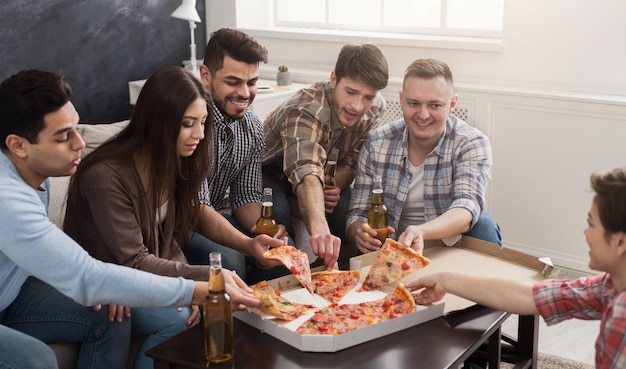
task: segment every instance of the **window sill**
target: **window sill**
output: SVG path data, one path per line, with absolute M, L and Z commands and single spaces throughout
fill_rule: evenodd
M 484 37 L 474 37 L 431 35 L 413 35 L 393 33 L 345 31 L 312 29 L 296 31 L 293 29 L 281 28 L 276 29 L 241 29 L 242 31 L 250 34 L 256 37 L 305 41 L 339 42 L 342 43 L 374 43 L 380 46 L 395 46 L 463 50 L 481 51 L 490 52 L 501 52 L 503 48 L 502 38 Z

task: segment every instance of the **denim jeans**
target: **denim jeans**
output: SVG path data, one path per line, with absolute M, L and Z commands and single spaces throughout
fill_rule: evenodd
M 145 356 L 145 351 L 186 330 L 188 326 L 186 322 L 191 313 L 191 307 L 184 307 L 179 311 L 173 308 L 133 308 L 131 312 L 131 334 L 133 337 L 138 336 L 146 336 L 137 354 L 134 364 L 134 369 L 150 369 L 154 368 L 153 359 Z
M 272 279 L 289 274 L 289 270 L 283 266 L 279 266 L 269 269 L 258 268 L 254 258 L 243 254 L 238 251 L 209 239 L 198 233 L 193 232 L 190 238 L 189 244 L 183 249 L 189 263 L 193 265 L 205 265 L 209 264 L 209 252 L 220 252 L 222 259 L 222 266 L 227 269 L 234 271 L 244 280 L 249 284 L 253 284 L 259 281 Z M 255 236 L 244 230 L 231 214 L 222 214 L 233 226 L 243 233 L 251 237 Z M 294 244 L 291 238 L 287 241 L 290 245 Z
M 496 244 L 500 248 L 502 248 L 501 234 L 499 225 L 497 223 L 489 213 L 482 212 L 477 222 L 471 230 L 465 233 L 465 235 L 485 241 L 490 242 Z
M 40 280 L 31 277 L 26 281 L 17 297 L 3 313 L 1 324 L 13 330 L 21 332 L 45 343 L 68 342 L 77 342 L 81 343 L 78 361 L 78 369 L 97 368 L 125 368 L 127 360 L 131 329 L 130 319 L 125 319 L 121 322 L 108 322 L 108 306 L 103 306 L 101 310 L 97 312 L 91 308 L 80 305 Z M 10 341 L 15 351 L 11 355 L 10 360 L 18 360 L 21 353 L 33 356 L 33 350 L 44 351 L 38 344 L 31 345 L 32 341 L 27 343 L 22 334 L 20 337 L 2 328 L 1 334 L 3 351 L 5 346 L 5 335 L 16 336 L 16 341 Z M 7 361 L 6 357 L 2 355 L 0 361 Z M 44 352 L 44 360 L 48 355 Z M 55 368 L 56 364 L 49 367 Z
M 44 343 L 28 335 L 2 325 L 0 325 L 0 368 L 15 369 L 58 369 L 57 362 L 54 352 Z

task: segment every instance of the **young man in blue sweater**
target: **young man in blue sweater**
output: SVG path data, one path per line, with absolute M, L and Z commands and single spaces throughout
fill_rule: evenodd
M 123 368 L 126 364 L 130 333 L 130 310 L 100 304 L 119 304 L 138 307 L 176 307 L 201 303 L 208 290 L 208 283 L 182 279 L 163 277 L 95 260 L 48 219 L 49 177 L 70 175 L 77 169 L 85 143 L 77 132 L 78 114 L 70 101 L 71 89 L 59 74 L 32 70 L 18 73 L 0 84 L 0 224 L 0 346 L 0 367 L 21 368 L 57 368 L 56 357 L 45 343 L 69 341 L 82 343 L 77 368 Z M 226 272 L 227 287 L 236 308 L 259 305 L 244 282 L 234 274 Z

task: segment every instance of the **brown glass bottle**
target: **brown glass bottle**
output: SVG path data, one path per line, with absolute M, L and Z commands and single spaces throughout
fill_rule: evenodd
M 337 164 L 338 152 L 338 148 L 333 148 L 328 155 L 326 163 L 324 167 L 324 189 L 331 189 L 336 187 L 335 174 Z
M 205 353 L 208 362 L 218 363 L 227 361 L 232 359 L 233 355 L 234 342 L 233 321 L 231 306 L 230 297 L 225 290 L 225 283 L 222 270 L 221 255 L 219 252 L 213 252 L 209 254 L 210 262 L 209 292 L 203 304 L 204 312 L 205 344 Z
M 269 235 L 273 237 L 277 233 L 278 227 L 274 216 L 272 187 L 265 187 L 263 190 L 263 200 L 262 205 L 261 214 L 259 218 L 256 223 L 256 230 L 257 234 L 265 234 Z
M 370 206 L 368 210 L 368 225 L 377 232 L 376 238 L 384 243 L 388 233 L 388 214 L 387 209 L 384 203 L 384 200 L 382 184 L 382 177 L 379 175 L 374 175 L 373 184 L 372 197 Z

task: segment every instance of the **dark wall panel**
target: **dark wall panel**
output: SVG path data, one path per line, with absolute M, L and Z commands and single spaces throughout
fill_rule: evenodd
M 144 79 L 161 66 L 168 65 L 181 65 L 182 60 L 189 59 L 189 47 L 190 39 L 188 23 L 170 16 L 174 9 L 180 4 L 180 0 L 0 0 L 0 81 L 5 79 L 21 70 L 28 69 L 40 69 L 62 73 L 73 87 L 73 102 L 81 116 L 81 122 L 96 123 L 112 122 L 128 118 L 132 108 L 129 104 L 128 87 L 127 83 L 132 80 Z M 204 0 L 197 0 L 197 9 L 204 23 L 198 23 L 195 32 L 198 59 L 202 59 L 206 42 L 204 19 Z

